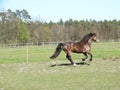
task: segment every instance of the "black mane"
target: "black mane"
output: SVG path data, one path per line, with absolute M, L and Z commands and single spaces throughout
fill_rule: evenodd
M 86 35 L 85 35 L 81 41 L 82 42 L 87 42 L 93 35 L 97 35 L 94 33 L 90 33 Z

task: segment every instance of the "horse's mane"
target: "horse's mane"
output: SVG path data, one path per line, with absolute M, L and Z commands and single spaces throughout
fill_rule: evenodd
M 94 33 L 90 33 L 86 35 L 85 35 L 81 41 L 82 42 L 88 42 L 88 41 L 93 35 L 97 35 Z

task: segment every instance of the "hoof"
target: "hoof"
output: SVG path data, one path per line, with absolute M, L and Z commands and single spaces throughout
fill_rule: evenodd
M 92 61 L 92 59 L 89 60 Z
M 82 59 L 82 61 L 85 61 L 85 59 Z
M 76 67 L 77 66 L 74 62 L 73 66 Z

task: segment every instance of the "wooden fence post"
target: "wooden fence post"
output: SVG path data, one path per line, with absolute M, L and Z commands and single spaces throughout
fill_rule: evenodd
M 26 45 L 26 62 L 28 63 L 29 56 L 28 55 L 28 45 Z

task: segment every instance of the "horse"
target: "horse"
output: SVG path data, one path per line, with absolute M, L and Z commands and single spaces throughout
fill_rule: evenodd
M 82 54 L 86 57 L 82 58 L 82 61 L 85 61 L 88 57 L 89 54 L 90 58 L 89 60 L 91 63 L 93 56 L 91 52 L 91 46 L 92 42 L 99 42 L 99 40 L 96 33 L 90 33 L 86 35 L 80 40 L 82 41 L 76 42 L 72 42 L 60 43 L 58 44 L 54 53 L 50 58 L 50 59 L 54 59 L 55 58 L 59 55 L 62 50 L 66 53 L 66 57 L 70 62 L 73 66 L 76 66 L 76 62 L 75 64 L 71 56 L 71 52 L 76 53 L 84 53 Z

